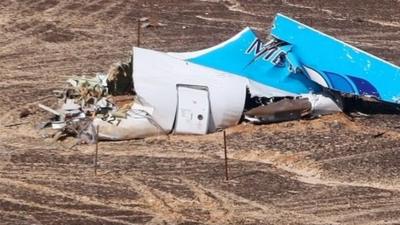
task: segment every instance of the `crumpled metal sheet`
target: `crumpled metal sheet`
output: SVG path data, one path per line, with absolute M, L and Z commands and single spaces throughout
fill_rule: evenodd
M 296 120 L 302 118 L 303 116 L 310 115 L 312 111 L 312 104 L 308 99 L 304 98 L 305 99 L 284 99 L 277 102 L 274 102 L 267 105 L 263 105 L 252 109 L 246 112 L 245 111 L 245 116 L 251 121 L 258 123 L 269 123 L 287 121 L 292 120 Z M 250 118 L 254 118 L 253 120 Z
M 137 94 L 141 99 L 154 108 L 154 112 L 152 116 L 161 126 L 165 131 L 172 132 L 176 116 L 178 100 L 177 85 L 187 85 L 202 86 L 208 89 L 211 112 L 211 120 L 209 128 L 209 132 L 213 132 L 218 129 L 232 126 L 238 123 L 242 115 L 246 97 L 246 93 L 247 79 L 233 74 L 203 66 L 176 58 L 164 53 L 140 48 L 134 48 L 134 72 L 133 77 Z
M 400 67 L 341 41 L 281 14 L 277 14 L 272 25 L 271 34 L 274 38 L 289 44 L 293 46 L 291 53 L 297 58 L 301 65 L 305 70 L 304 74 L 317 83 L 325 87 L 342 92 L 356 95 L 373 97 L 383 101 L 395 103 L 400 103 Z

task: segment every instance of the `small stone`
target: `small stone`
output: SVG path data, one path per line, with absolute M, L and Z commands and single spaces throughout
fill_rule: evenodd
M 19 114 L 19 118 L 24 118 L 28 116 L 32 113 L 29 109 L 25 108 L 21 109 L 21 110 Z
M 145 22 L 149 21 L 149 18 L 147 17 L 143 17 L 138 20 L 141 22 Z
M 342 124 L 336 120 L 335 120 L 330 124 L 331 128 L 336 128 L 337 129 L 342 127 Z
M 152 23 L 147 22 L 141 24 L 141 28 L 149 28 L 154 26 L 151 24 Z

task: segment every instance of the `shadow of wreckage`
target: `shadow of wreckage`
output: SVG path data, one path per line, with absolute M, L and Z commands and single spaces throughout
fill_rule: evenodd
M 139 138 L 165 133 L 204 134 L 229 127 L 244 121 L 259 124 L 311 118 L 335 112 L 392 113 L 399 113 L 400 90 L 399 86 L 400 68 L 396 66 L 278 13 L 272 25 L 271 40 L 265 43 L 248 27 L 227 41 L 211 48 L 195 52 L 175 53 L 166 53 L 134 47 L 129 63 L 114 64 L 107 74 L 97 74 L 95 78 L 73 78 L 68 81 L 72 87 L 59 93 L 63 106 L 56 111 L 42 105 L 42 108 L 56 115 L 51 124 L 59 133 L 77 135 L 81 141 L 89 143 L 95 142 L 95 127 L 100 127 L 99 138 L 103 140 L 121 140 Z

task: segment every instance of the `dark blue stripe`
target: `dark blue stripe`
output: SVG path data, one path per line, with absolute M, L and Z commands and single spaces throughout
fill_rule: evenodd
M 352 93 L 357 94 L 350 82 L 344 77 L 341 75 L 335 73 L 329 72 L 324 72 L 328 78 L 333 89 L 338 90 L 342 92 L 348 93 Z
M 380 98 L 380 95 L 376 88 L 368 81 L 361 78 L 350 76 L 348 76 L 353 82 L 357 88 L 358 90 L 360 95 L 367 95 L 374 96 L 378 98 Z

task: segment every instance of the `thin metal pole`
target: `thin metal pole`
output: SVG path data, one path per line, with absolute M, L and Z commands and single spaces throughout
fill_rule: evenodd
M 99 135 L 99 124 L 96 128 L 96 145 L 95 152 L 94 167 L 94 172 L 96 176 L 97 174 L 97 167 L 98 155 L 98 151 Z
M 140 47 L 140 43 L 141 29 L 141 21 L 139 18 L 137 21 L 137 47 Z
M 223 133 L 224 145 L 224 149 L 225 165 L 225 178 L 227 182 L 229 180 L 228 171 L 228 165 L 227 150 L 226 134 L 226 132 L 224 129 Z
M 320 11 L 323 11 L 323 7 L 322 3 L 324 3 L 320 0 L 318 0 L 318 2 L 319 6 L 318 6 Z

